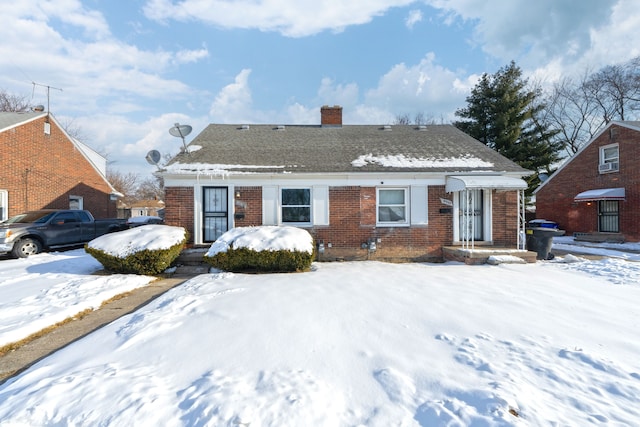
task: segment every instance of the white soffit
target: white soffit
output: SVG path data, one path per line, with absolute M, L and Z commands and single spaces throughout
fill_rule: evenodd
M 445 187 L 446 192 L 455 192 L 462 191 L 466 189 L 487 189 L 510 190 L 519 190 L 528 188 L 527 182 L 520 178 L 493 175 L 491 176 L 466 175 L 464 176 L 447 176 Z
M 574 199 L 576 202 L 583 201 L 611 200 L 625 200 L 625 188 L 606 188 L 602 189 L 595 189 L 582 192 L 576 195 Z

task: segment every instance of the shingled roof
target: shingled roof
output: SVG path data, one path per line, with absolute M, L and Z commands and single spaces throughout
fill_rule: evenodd
M 12 127 L 30 120 L 34 119 L 47 114 L 42 112 L 0 112 L 0 131 Z
M 263 125 L 232 125 L 210 124 L 189 145 L 186 152 L 180 153 L 167 166 L 167 173 L 196 173 L 201 174 L 242 173 L 337 173 L 396 172 L 505 172 L 526 175 L 528 171 L 451 125 L 432 125 L 422 126 L 402 125 L 386 126 L 364 125 L 328 126 L 316 125 L 289 125 L 285 126 Z

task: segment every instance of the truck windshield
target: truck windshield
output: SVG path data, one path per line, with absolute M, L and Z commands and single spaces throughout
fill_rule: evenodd
M 5 224 L 18 223 L 43 223 L 47 221 L 56 212 L 40 211 L 34 211 L 17 215 L 9 219 L 4 222 Z

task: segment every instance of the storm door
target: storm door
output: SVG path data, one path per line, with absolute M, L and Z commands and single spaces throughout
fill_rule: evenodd
M 203 190 L 203 229 L 204 242 L 212 242 L 218 239 L 224 233 L 228 230 L 228 187 L 205 187 Z
M 602 200 L 598 202 L 598 216 L 599 220 L 598 225 L 599 232 L 606 232 L 619 233 L 619 204 L 617 200 Z
M 483 191 L 476 189 L 467 190 L 459 192 L 459 219 L 460 241 L 483 241 Z

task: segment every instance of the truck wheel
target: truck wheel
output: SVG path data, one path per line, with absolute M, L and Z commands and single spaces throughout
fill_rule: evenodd
M 15 243 L 12 252 L 13 255 L 18 258 L 25 258 L 31 255 L 37 254 L 42 251 L 42 246 L 38 240 L 30 238 L 24 238 Z

